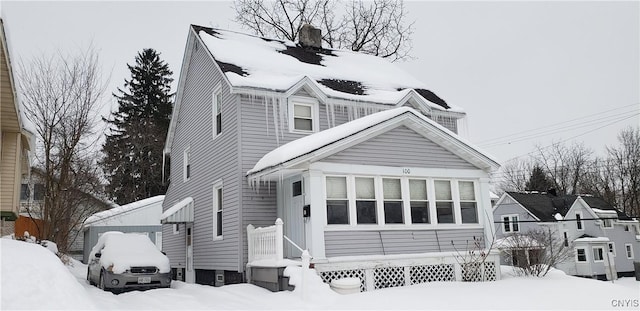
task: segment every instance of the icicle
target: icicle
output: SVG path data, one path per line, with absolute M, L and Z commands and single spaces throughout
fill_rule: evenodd
M 274 128 L 276 139 L 277 146 L 280 146 L 280 135 L 279 130 L 280 128 L 278 123 L 279 121 L 279 115 L 277 111 L 277 107 L 275 102 L 273 98 L 270 98 L 272 107 L 273 118 Z

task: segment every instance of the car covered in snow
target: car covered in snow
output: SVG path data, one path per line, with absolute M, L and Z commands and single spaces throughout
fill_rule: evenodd
M 90 253 L 87 272 L 87 280 L 91 285 L 95 285 L 104 290 L 119 292 L 132 289 L 168 288 L 171 284 L 171 277 L 169 260 L 167 256 L 157 249 L 147 235 L 112 231 L 103 233 Z

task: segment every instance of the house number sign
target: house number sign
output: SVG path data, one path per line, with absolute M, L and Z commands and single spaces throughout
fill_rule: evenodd
M 410 175 L 411 173 L 409 168 L 403 168 L 402 171 L 403 174 L 406 175 Z

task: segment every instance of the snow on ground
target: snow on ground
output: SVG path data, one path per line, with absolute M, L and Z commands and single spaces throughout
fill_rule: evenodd
M 249 284 L 230 285 L 219 288 L 174 281 L 171 288 L 141 292 L 135 291 L 116 295 L 102 291 L 86 282 L 86 265 L 72 260 L 72 265 L 65 268 L 55 256 L 39 245 L 3 239 L 0 245 L 2 263 L 0 309 L 39 309 L 116 310 L 134 309 L 153 310 L 194 310 L 198 309 L 219 310 L 239 309 L 244 310 L 399 310 L 451 309 L 494 310 L 536 309 L 557 310 L 561 309 L 582 310 L 637 310 L 640 297 L 640 283 L 632 278 L 624 278 L 614 283 L 568 276 L 557 270 L 553 270 L 544 278 L 511 276 L 509 267 L 503 267 L 502 280 L 495 282 L 474 283 L 454 282 L 436 282 L 342 296 L 332 291 L 312 272 L 305 277 L 310 283 L 305 292 L 306 301 L 302 299 L 302 290 L 298 286 L 295 291 L 274 293 Z M 293 283 L 299 283 L 301 278 L 300 267 L 292 267 L 287 269 Z

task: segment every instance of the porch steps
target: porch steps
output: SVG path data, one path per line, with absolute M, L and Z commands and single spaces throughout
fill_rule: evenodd
M 289 277 L 282 275 L 286 267 L 255 267 L 248 267 L 250 275 L 250 283 L 267 289 L 273 292 L 283 291 L 287 290 L 290 291 L 294 289 L 295 287 L 289 284 Z

